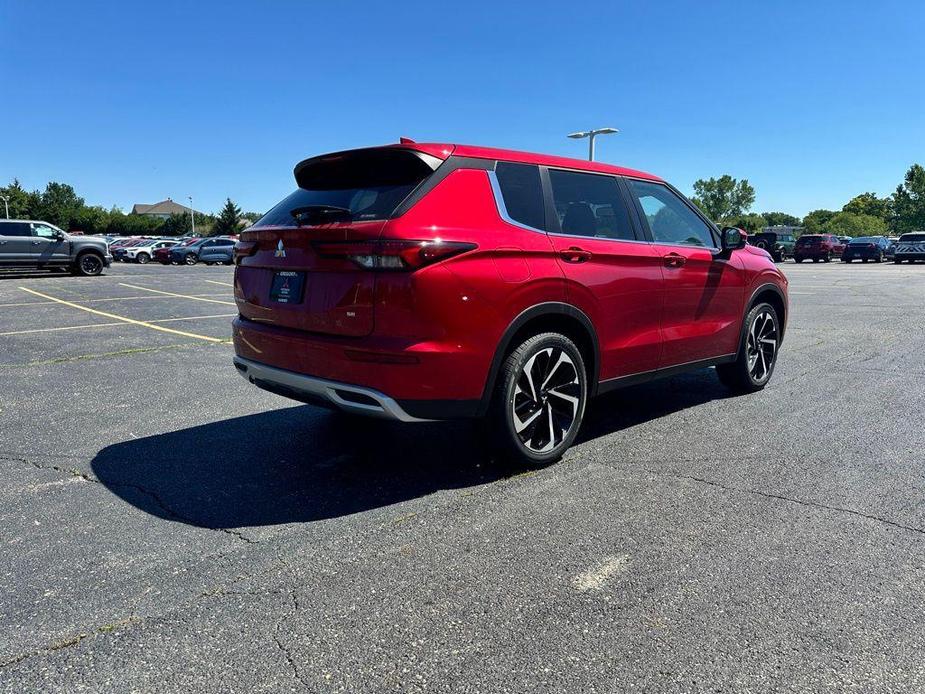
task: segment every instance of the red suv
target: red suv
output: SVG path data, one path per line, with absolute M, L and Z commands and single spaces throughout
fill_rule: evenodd
M 538 465 L 556 459 L 576 438 L 589 397 L 621 387 L 692 369 L 715 366 L 722 382 L 742 392 L 762 389 L 770 379 L 783 335 L 788 307 L 787 281 L 765 252 L 746 245 L 744 231 L 728 227 L 721 232 L 675 189 L 653 175 L 599 163 L 480 147 L 405 142 L 396 145 L 334 153 L 307 159 L 294 168 L 298 189 L 242 234 L 236 246 L 235 296 L 240 315 L 233 323 L 236 367 L 253 385 L 297 400 L 406 422 L 462 417 L 489 417 L 500 444 L 515 457 Z
M 805 259 L 811 259 L 815 262 L 823 261 L 830 262 L 833 257 L 840 258 L 845 249 L 845 244 L 836 236 L 829 234 L 814 234 L 808 235 L 804 234 L 798 238 L 794 247 L 793 255 L 795 262 L 800 263 Z

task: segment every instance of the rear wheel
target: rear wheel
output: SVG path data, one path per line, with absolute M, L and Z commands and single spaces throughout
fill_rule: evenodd
M 797 263 L 801 263 L 803 262 L 803 258 L 801 257 L 794 257 L 794 261 Z
M 588 390 L 585 368 L 581 353 L 572 341 L 559 333 L 543 333 L 526 339 L 506 358 L 499 375 L 489 417 L 495 440 L 502 452 L 510 459 L 533 466 L 540 466 L 557 460 L 574 441 L 580 428 L 585 410 Z
M 780 320 L 774 308 L 769 303 L 761 303 L 750 310 L 745 319 L 745 327 L 735 362 L 716 366 L 716 372 L 722 383 L 732 390 L 739 392 L 753 392 L 764 388 L 773 374 L 780 342 Z
M 894 257 L 894 261 L 893 259 L 894 264 L 901 264 L 902 260 L 900 258 L 896 257 Z
M 198 261 L 198 256 L 193 253 L 188 253 L 184 259 L 184 263 L 189 266 L 196 265 Z
M 147 264 L 151 259 L 150 255 L 146 253 L 142 252 L 137 255 L 136 261 L 141 264 Z

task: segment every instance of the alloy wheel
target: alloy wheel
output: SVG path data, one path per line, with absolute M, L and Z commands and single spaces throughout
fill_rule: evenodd
M 81 257 L 80 262 L 80 268 L 83 273 L 87 275 L 95 275 L 102 271 L 102 261 L 95 255 L 89 253 Z
M 514 429 L 521 443 L 529 450 L 538 453 L 550 452 L 565 439 L 577 420 L 581 406 L 581 386 L 577 369 L 571 357 L 562 348 L 548 347 L 539 351 L 528 360 L 518 376 L 512 401 L 512 410 Z
M 775 361 L 779 342 L 778 328 L 776 318 L 770 310 L 764 310 L 757 315 L 749 328 L 746 343 L 747 364 L 749 373 L 756 383 L 762 383 L 768 379 Z

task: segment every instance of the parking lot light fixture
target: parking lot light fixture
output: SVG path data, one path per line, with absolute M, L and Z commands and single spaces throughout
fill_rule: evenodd
M 6 219 L 9 219 L 9 214 L 8 203 L 9 197 L 7 196 L 0 196 L 3 199 L 5 208 L 5 213 Z
M 193 200 L 192 196 L 188 196 L 190 203 L 191 226 L 191 230 L 192 236 L 196 236 L 195 223 L 194 213 L 193 206 Z
M 617 128 L 605 127 L 586 131 L 581 131 L 569 134 L 567 137 L 573 139 L 582 139 L 587 137 L 589 140 L 589 161 L 594 161 L 594 155 L 595 151 L 594 144 L 595 137 L 598 135 L 611 134 L 615 134 L 619 132 Z

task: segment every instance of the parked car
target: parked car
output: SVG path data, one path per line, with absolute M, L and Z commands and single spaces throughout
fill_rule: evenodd
M 297 189 L 241 235 L 236 248 L 235 286 L 239 316 L 233 323 L 236 369 L 253 385 L 294 399 L 405 422 L 462 417 L 488 417 L 498 446 L 510 456 L 533 465 L 555 461 L 575 440 L 590 396 L 694 368 L 715 366 L 722 383 L 744 393 L 763 388 L 771 378 L 787 319 L 787 281 L 765 252 L 747 245 L 740 229 L 719 230 L 673 187 L 654 175 L 596 162 L 462 145 L 407 143 L 308 158 L 295 167 Z
M 171 258 L 170 253 L 172 248 L 175 247 L 179 248 L 181 247 L 188 246 L 200 240 L 200 237 L 187 237 L 175 242 L 174 246 L 163 247 L 155 250 L 153 254 L 153 259 L 164 265 L 168 265 L 171 264 Z
M 777 262 L 782 262 L 788 257 L 792 257 L 795 245 L 795 239 L 793 235 L 788 233 L 770 232 L 759 232 L 749 237 L 748 242 L 756 247 L 767 251 L 773 258 Z
M 794 259 L 798 264 L 809 258 L 814 262 L 830 262 L 833 257 L 840 257 L 845 246 L 836 236 L 829 234 L 812 234 L 800 236 L 797 240 L 793 252 Z
M 123 259 L 129 262 L 136 262 L 140 264 L 146 264 L 152 260 L 155 252 L 159 249 L 171 248 L 177 245 L 177 241 L 173 240 L 145 240 L 145 241 L 124 249 Z
M 908 233 L 900 236 L 895 249 L 894 263 L 899 264 L 904 261 L 913 263 L 919 260 L 925 260 L 925 230 Z
M 23 269 L 68 269 L 74 274 L 89 276 L 100 275 L 105 267 L 110 266 L 112 259 L 104 240 L 89 236 L 72 236 L 54 225 L 38 220 L 7 220 L 0 220 L 0 267 Z
M 202 238 L 186 246 L 180 245 L 171 249 L 170 261 L 180 264 L 194 265 L 198 262 L 209 264 L 220 263 L 230 265 L 233 261 L 233 251 L 235 242 L 228 238 Z
M 850 263 L 855 259 L 859 259 L 866 263 L 871 260 L 878 263 L 882 261 L 889 254 L 890 244 L 887 238 L 882 236 L 877 236 L 873 237 L 860 237 L 852 239 L 846 246 L 842 253 L 841 258 L 842 262 Z

